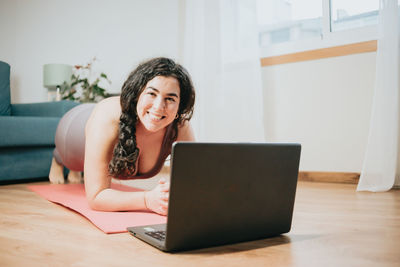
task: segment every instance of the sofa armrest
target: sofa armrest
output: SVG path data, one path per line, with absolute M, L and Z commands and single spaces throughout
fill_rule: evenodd
M 76 106 L 80 104 L 72 101 L 65 100 L 61 100 L 63 101 L 51 102 L 34 103 L 24 104 L 11 104 L 11 116 L 22 116 L 55 117 L 62 117 L 67 111 Z
M 60 118 L 52 117 L 35 117 L 13 116 L 0 116 L 0 147 L 25 146 L 43 146 L 54 145 L 55 135 L 56 131 Z

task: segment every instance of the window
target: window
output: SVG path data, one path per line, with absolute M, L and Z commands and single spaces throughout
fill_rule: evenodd
M 375 40 L 377 33 L 378 12 L 379 8 L 379 0 L 364 0 L 360 1 L 350 0 L 257 0 L 257 16 L 259 28 L 259 42 L 261 49 L 261 56 L 266 57 L 335 46 L 366 41 Z
M 379 1 L 375 0 L 363 0 L 362 5 L 358 1 L 340 0 L 331 0 L 331 17 L 330 15 L 331 30 L 332 32 L 351 29 L 364 27 L 366 26 L 377 25 L 378 19 Z
M 295 41 L 305 39 L 312 37 L 319 37 L 322 33 L 322 4 L 321 0 L 258 0 L 257 5 L 260 45 L 265 46 L 291 41 Z

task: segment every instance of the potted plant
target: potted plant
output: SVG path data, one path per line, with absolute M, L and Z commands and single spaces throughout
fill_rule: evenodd
M 94 57 L 90 62 L 85 65 L 75 65 L 73 68 L 73 73 L 71 77 L 71 83 L 64 83 L 61 89 L 61 93 L 62 99 L 77 101 L 82 103 L 95 102 L 101 101 L 100 100 L 110 96 L 105 89 L 99 85 L 102 81 L 111 84 L 111 83 L 106 74 L 102 72 L 98 77 L 93 77 L 92 69 L 93 63 L 97 60 Z M 78 97 L 77 94 L 79 88 L 81 89 L 81 93 Z

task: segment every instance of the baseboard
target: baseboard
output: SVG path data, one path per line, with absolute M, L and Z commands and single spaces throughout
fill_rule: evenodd
M 298 180 L 301 181 L 323 182 L 330 183 L 338 183 L 353 184 L 357 184 L 359 180 L 360 174 L 361 173 L 349 172 L 327 172 L 307 171 L 300 171 L 298 176 Z

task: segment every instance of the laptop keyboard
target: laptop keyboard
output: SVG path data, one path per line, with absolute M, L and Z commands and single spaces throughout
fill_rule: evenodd
M 146 234 L 161 241 L 164 241 L 166 236 L 166 231 L 148 231 L 144 233 Z

